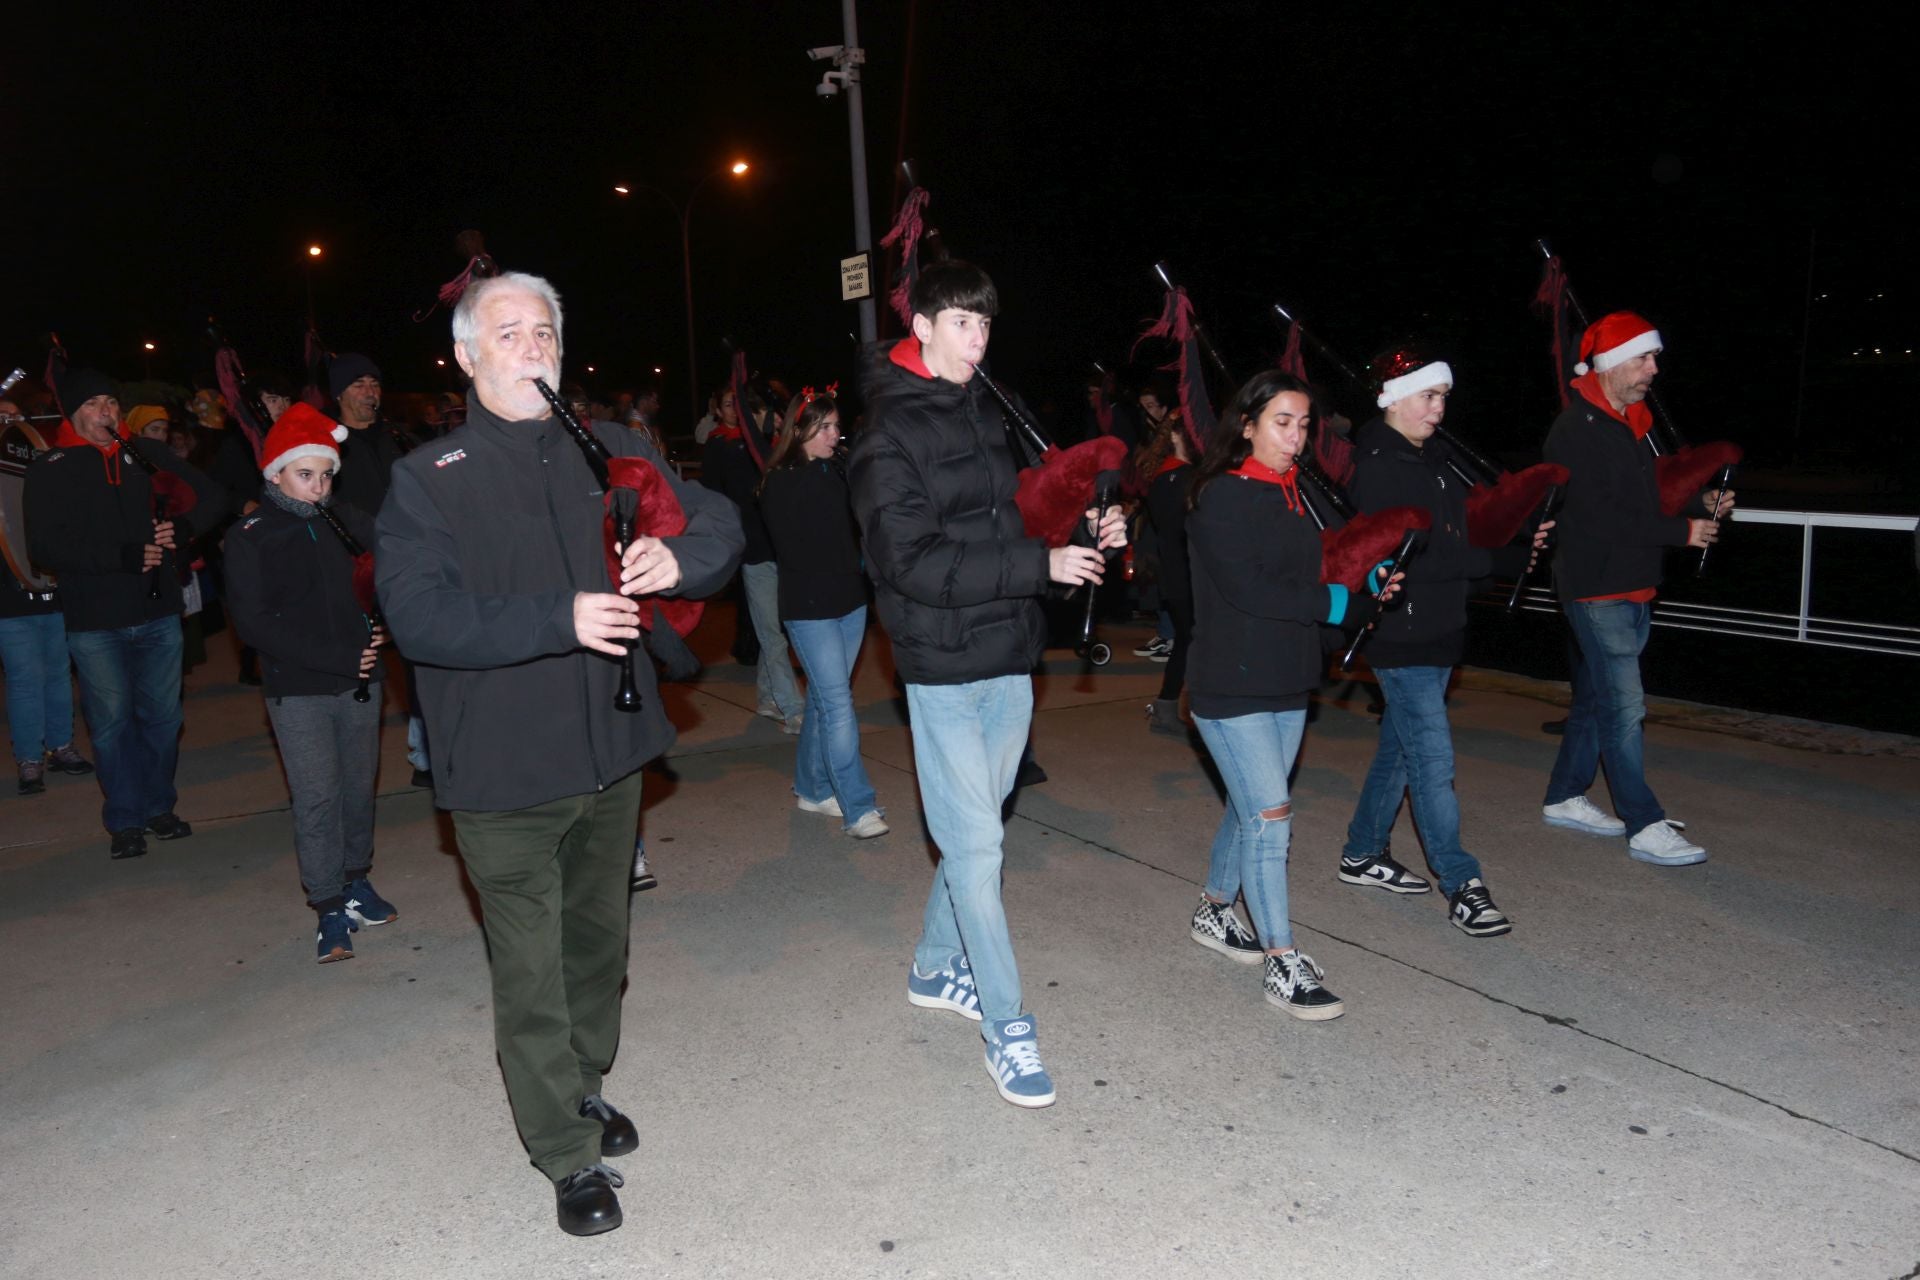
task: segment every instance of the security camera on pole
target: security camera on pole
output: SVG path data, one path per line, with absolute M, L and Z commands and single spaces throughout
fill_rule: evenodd
M 865 51 L 858 46 L 855 0 L 842 0 L 844 45 L 809 48 L 807 53 L 813 61 L 831 61 L 836 69 L 825 72 L 814 92 L 823 99 L 836 97 L 844 87 L 848 101 L 850 143 L 853 177 L 855 251 L 871 260 L 872 242 L 860 69 L 865 63 Z M 859 301 L 860 338 L 863 344 L 877 341 L 877 317 L 870 289 Z

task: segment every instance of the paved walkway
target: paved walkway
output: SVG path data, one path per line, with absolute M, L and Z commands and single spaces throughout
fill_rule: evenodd
M 1052 781 L 1021 794 L 1007 834 L 1006 894 L 1028 994 L 1061 1102 L 1029 1114 L 996 1098 L 972 1023 L 907 1006 L 901 989 L 929 869 L 902 710 L 878 633 L 858 678 L 866 757 L 895 833 L 859 844 L 789 802 L 793 741 L 753 714 L 751 676 L 716 653 L 731 624 L 718 610 L 696 639 L 719 666 L 669 696 L 683 732 L 668 779 L 649 773 L 645 829 L 662 887 L 635 899 L 625 1041 L 607 1093 L 639 1120 L 645 1149 L 625 1162 L 627 1226 L 591 1241 L 565 1237 L 513 1131 L 494 1060 L 482 941 L 446 823 L 408 782 L 401 719 L 386 724 L 376 883 L 403 911 L 396 925 L 361 932 L 352 963 L 316 967 L 291 853 L 285 794 L 259 696 L 218 663 L 191 677 L 180 808 L 197 833 L 133 863 L 108 862 L 91 781 L 54 778 L 42 798 L 0 800 L 0 1277 L 1081 1277 L 1900 1277 L 1920 1267 L 1919 758 L 1825 754 L 1665 723 L 1649 726 L 1651 770 L 1664 801 L 1714 853 L 1705 867 L 1664 871 L 1628 861 L 1621 844 L 1543 827 L 1537 807 L 1555 741 L 1539 734 L 1543 702 L 1507 681 L 1466 680 L 1454 698 L 1466 832 L 1517 932 L 1473 941 L 1446 925 L 1443 903 L 1339 885 L 1332 867 L 1374 734 L 1362 696 L 1322 701 L 1298 771 L 1293 917 L 1350 1013 L 1332 1024 L 1299 1024 L 1264 1003 L 1257 976 L 1185 938 L 1220 804 L 1191 748 L 1145 732 L 1139 713 L 1160 669 L 1130 656 L 1085 676 L 1060 652 L 1039 687 L 1036 750 Z M 1110 629 L 1123 656 L 1141 633 Z

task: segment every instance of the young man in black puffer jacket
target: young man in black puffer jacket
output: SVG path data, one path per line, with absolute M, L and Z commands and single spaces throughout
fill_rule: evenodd
M 927 825 L 941 851 L 908 984 L 909 1002 L 982 1020 L 987 1065 L 1003 1098 L 1019 1106 L 1047 1107 L 1056 1095 L 1039 1057 L 1034 1020 L 1024 1007 L 1000 892 L 1003 829 L 1000 807 L 1012 788 L 1032 718 L 1032 672 L 1045 642 L 1040 597 L 1050 583 L 1098 583 L 1103 557 L 1089 548 L 1055 548 L 1026 536 L 1015 500 L 1018 474 L 1001 413 L 974 367 L 984 356 L 998 295 L 985 272 L 951 260 L 926 268 L 912 288 L 913 336 L 874 358 L 864 377 L 869 419 L 851 452 L 851 491 L 880 613 L 907 689 L 919 784 Z M 1116 509 L 1101 526 L 1101 547 L 1124 544 L 1124 516 Z
M 1492 901 L 1477 860 L 1461 845 L 1459 804 L 1453 788 L 1454 756 L 1445 698 L 1453 668 L 1462 658 L 1467 625 L 1467 600 L 1472 582 L 1498 571 L 1518 573 L 1527 562 L 1524 548 L 1495 552 L 1471 546 L 1467 536 L 1467 485 L 1448 464 L 1451 447 L 1436 436 L 1454 380 L 1449 365 L 1397 350 L 1376 362 L 1383 414 L 1357 431 L 1351 497 L 1363 513 L 1403 506 L 1424 507 L 1433 517 L 1423 547 L 1406 572 L 1404 607 L 1382 614 L 1366 654 L 1386 702 L 1377 750 L 1349 827 L 1339 871 L 1341 881 L 1406 894 L 1425 894 L 1432 885 L 1392 859 L 1388 843 L 1404 793 L 1409 795 L 1427 860 L 1449 902 L 1450 921 L 1472 937 L 1508 934 L 1512 925 Z

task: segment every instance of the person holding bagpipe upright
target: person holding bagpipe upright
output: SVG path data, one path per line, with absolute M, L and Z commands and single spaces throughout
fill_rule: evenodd
M 1648 397 L 1664 344 L 1653 324 L 1631 312 L 1614 312 L 1591 325 L 1581 338 L 1571 401 L 1549 429 L 1543 456 L 1570 471 L 1554 563 L 1555 586 L 1578 649 L 1572 706 L 1545 795 L 1543 813 L 1546 823 L 1598 835 L 1628 837 L 1628 853 L 1636 860 L 1666 867 L 1705 862 L 1708 852 L 1683 836 L 1646 782 L 1642 725 L 1646 710 L 1640 667 L 1666 548 L 1684 546 L 1706 549 L 1719 539 L 1719 519 L 1732 512 L 1735 494 L 1722 483 L 1707 491 L 1698 486 L 1717 466 L 1710 455 L 1699 465 L 1666 466 L 1644 443 L 1653 423 Z M 1585 796 L 1603 762 L 1618 819 L 1607 815 Z
M 121 435 L 117 392 L 104 373 L 75 367 L 58 380 L 57 396 L 65 414 L 53 447 L 27 468 L 24 503 L 32 561 L 58 578 L 70 651 L 79 677 L 82 705 L 94 747 L 111 858 L 145 855 L 147 833 L 167 841 L 191 835 L 191 826 L 173 813 L 181 725 L 182 593 L 179 565 L 196 532 L 217 526 L 227 506 L 221 489 L 162 444 Z
M 1071 495 L 1068 523 L 1093 517 L 1095 546 L 1054 546 L 1027 531 L 1014 440 L 981 362 L 999 302 L 992 280 L 977 266 L 952 258 L 921 268 L 910 289 L 911 336 L 871 354 L 864 381 L 868 418 L 851 451 L 851 489 L 877 605 L 906 687 L 923 812 L 940 854 L 906 986 L 909 1003 L 981 1021 L 987 1068 L 1002 1098 L 1020 1107 L 1051 1106 L 1056 1092 L 1039 1054 L 1036 1021 L 1024 1003 L 1001 894 L 1003 804 L 1014 784 L 1032 718 L 1032 676 L 1047 636 L 1039 598 L 1054 584 L 1098 584 L 1106 549 L 1125 545 L 1124 512 L 1114 503 L 1103 517 L 1089 508 L 1092 485 Z
M 318 914 L 317 959 L 322 964 L 354 957 L 351 932 L 397 919 L 398 911 L 370 885 L 380 733 L 380 689 L 384 674 L 379 651 L 388 639 L 355 589 L 360 549 L 375 545 L 371 517 L 332 495 L 346 429 L 302 402 L 282 413 L 263 441 L 263 503 L 228 532 L 226 550 L 228 604 L 240 636 L 260 655 L 267 710 L 289 785 L 297 863 L 309 906 Z
M 1409 505 L 1427 510 L 1433 519 L 1419 557 L 1407 570 L 1403 606 L 1380 617 L 1366 653 L 1385 701 L 1377 750 L 1349 826 L 1338 873 L 1340 881 L 1410 895 L 1428 893 L 1432 885 L 1393 859 L 1389 840 L 1405 792 L 1409 797 L 1427 860 L 1448 902 L 1450 923 L 1473 937 L 1490 937 L 1510 933 L 1511 923 L 1494 903 L 1477 860 L 1461 845 L 1459 804 L 1453 788 L 1454 755 L 1446 704 L 1448 682 L 1464 651 L 1470 583 L 1496 572 L 1518 575 L 1530 560 L 1528 548 L 1486 547 L 1470 536 L 1469 494 L 1448 441 L 1437 437 L 1455 379 L 1449 365 L 1405 348 L 1377 356 L 1372 366 L 1382 413 L 1355 431 L 1350 497 L 1362 513 Z M 1546 538 L 1552 522 L 1541 522 L 1533 540 L 1536 547 Z
M 580 424 L 559 396 L 563 314 L 556 289 L 539 276 L 510 272 L 472 281 L 452 311 L 453 354 L 472 381 L 466 424 L 396 462 L 377 527 L 379 602 L 396 644 L 413 663 L 434 751 L 435 804 L 450 811 L 460 854 L 481 903 L 491 971 L 497 1051 L 517 1127 L 535 1166 L 554 1183 L 559 1226 L 572 1235 L 592 1235 L 620 1226 L 619 1174 L 601 1161 L 637 1150 L 638 1132 L 600 1093 L 620 1035 L 629 922 L 628 882 L 641 795 L 641 769 L 674 741 L 650 663 L 630 647 L 646 631 L 648 650 L 676 667 L 691 657 L 676 634 L 698 621 L 698 601 L 732 574 L 745 542 L 734 509 L 722 496 L 682 481 L 634 432 L 606 423 Z

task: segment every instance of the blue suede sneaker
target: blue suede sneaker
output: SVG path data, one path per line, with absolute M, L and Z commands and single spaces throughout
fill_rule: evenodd
M 323 964 L 353 958 L 354 953 L 350 936 L 358 928 L 345 910 L 333 910 L 320 914 L 317 936 L 317 961 Z
M 1035 1021 L 1030 1014 L 984 1023 L 983 1037 L 987 1045 L 985 1062 L 1001 1096 L 1014 1105 L 1029 1108 L 1040 1108 L 1052 1105 L 1056 1098 L 1054 1087 L 1040 1059 Z
M 908 999 L 914 1006 L 948 1010 L 974 1021 L 981 1021 L 977 992 L 969 965 L 964 955 L 955 953 L 947 964 L 928 975 L 921 975 L 916 963 L 910 964 L 909 990 Z
M 342 891 L 345 901 L 345 912 L 358 925 L 378 925 L 390 922 L 398 917 L 397 909 L 374 890 L 368 878 L 363 876 L 349 881 Z

